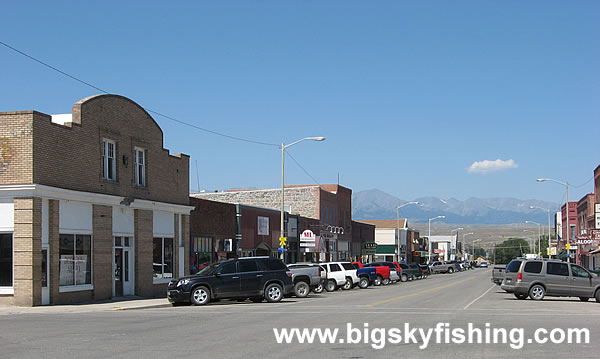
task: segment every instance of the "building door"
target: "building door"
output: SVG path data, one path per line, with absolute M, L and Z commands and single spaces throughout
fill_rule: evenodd
M 49 279 L 50 278 L 49 273 L 49 252 L 47 246 L 42 249 L 42 260 L 41 277 L 42 285 L 41 283 L 42 289 L 42 305 L 49 305 L 50 303 Z
M 113 297 L 117 297 L 134 295 L 134 276 L 133 265 L 134 261 L 133 242 L 130 237 L 114 237 L 114 252 L 113 275 Z

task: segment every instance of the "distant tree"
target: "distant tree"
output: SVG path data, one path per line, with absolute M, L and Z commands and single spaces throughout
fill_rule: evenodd
M 503 264 L 508 264 L 511 260 L 524 255 L 530 252 L 530 247 L 526 240 L 522 238 L 511 238 L 495 246 L 495 252 L 496 263 Z

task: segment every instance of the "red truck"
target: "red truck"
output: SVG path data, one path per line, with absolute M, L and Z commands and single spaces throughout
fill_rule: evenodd
M 375 267 L 377 276 L 373 283 L 376 287 L 382 284 L 387 286 L 390 282 L 390 269 L 389 267 L 381 266 L 373 266 Z M 358 262 L 354 262 L 351 264 L 353 264 L 359 268 L 366 268 L 362 263 Z

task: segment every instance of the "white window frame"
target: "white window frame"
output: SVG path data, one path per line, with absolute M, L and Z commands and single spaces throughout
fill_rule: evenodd
M 175 253 L 174 238 L 169 237 L 155 236 L 153 238 L 161 238 L 161 263 L 160 263 L 162 271 L 162 275 L 164 276 L 165 256 L 165 240 L 170 240 L 173 244 L 173 251 L 172 256 L 173 264 L 171 269 L 172 273 L 172 278 L 153 278 L 153 284 L 169 283 L 173 279 L 177 279 L 174 272 L 175 262 Z
M 145 157 L 146 152 L 145 149 L 139 147 L 135 147 L 134 154 L 134 169 L 135 185 L 139 187 L 146 187 L 146 155 Z M 142 156 L 142 164 L 138 163 L 140 153 Z M 141 172 L 140 169 L 140 164 L 141 166 Z
M 86 284 L 63 286 L 60 285 L 60 278 L 59 280 L 59 293 L 67 292 L 86 291 L 94 289 L 94 256 L 93 235 L 89 233 L 73 233 L 72 232 L 66 233 L 67 232 L 58 234 L 60 235 L 74 235 L 74 250 L 76 245 L 76 235 L 90 235 L 91 261 L 91 284 Z M 60 276 L 60 264 L 58 271 Z M 77 253 L 74 251 L 75 254 Z
M 14 273 L 14 264 L 15 260 L 14 243 L 14 232 L 0 232 L 0 234 L 10 234 L 12 239 L 12 245 L 11 243 L 12 253 L 12 285 L 10 286 L 0 286 L 0 295 L 14 295 L 14 280 L 15 282 Z
M 102 144 L 102 150 L 103 172 L 103 179 L 110 181 L 116 181 L 116 141 L 104 138 Z M 109 157 L 108 148 L 108 144 L 112 144 L 113 150 L 112 157 Z M 109 159 L 112 158 L 112 166 L 111 164 L 110 169 L 112 172 L 112 178 L 109 175 Z

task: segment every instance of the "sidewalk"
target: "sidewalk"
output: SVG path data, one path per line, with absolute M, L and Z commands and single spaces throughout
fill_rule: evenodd
M 123 297 L 101 302 L 79 304 L 59 305 L 28 307 L 6 306 L 0 306 L 0 315 L 23 314 L 31 313 L 36 314 L 67 313 L 76 313 L 93 312 L 110 311 L 125 310 L 144 309 L 170 307 L 171 305 L 166 298 L 153 298 L 131 297 Z

